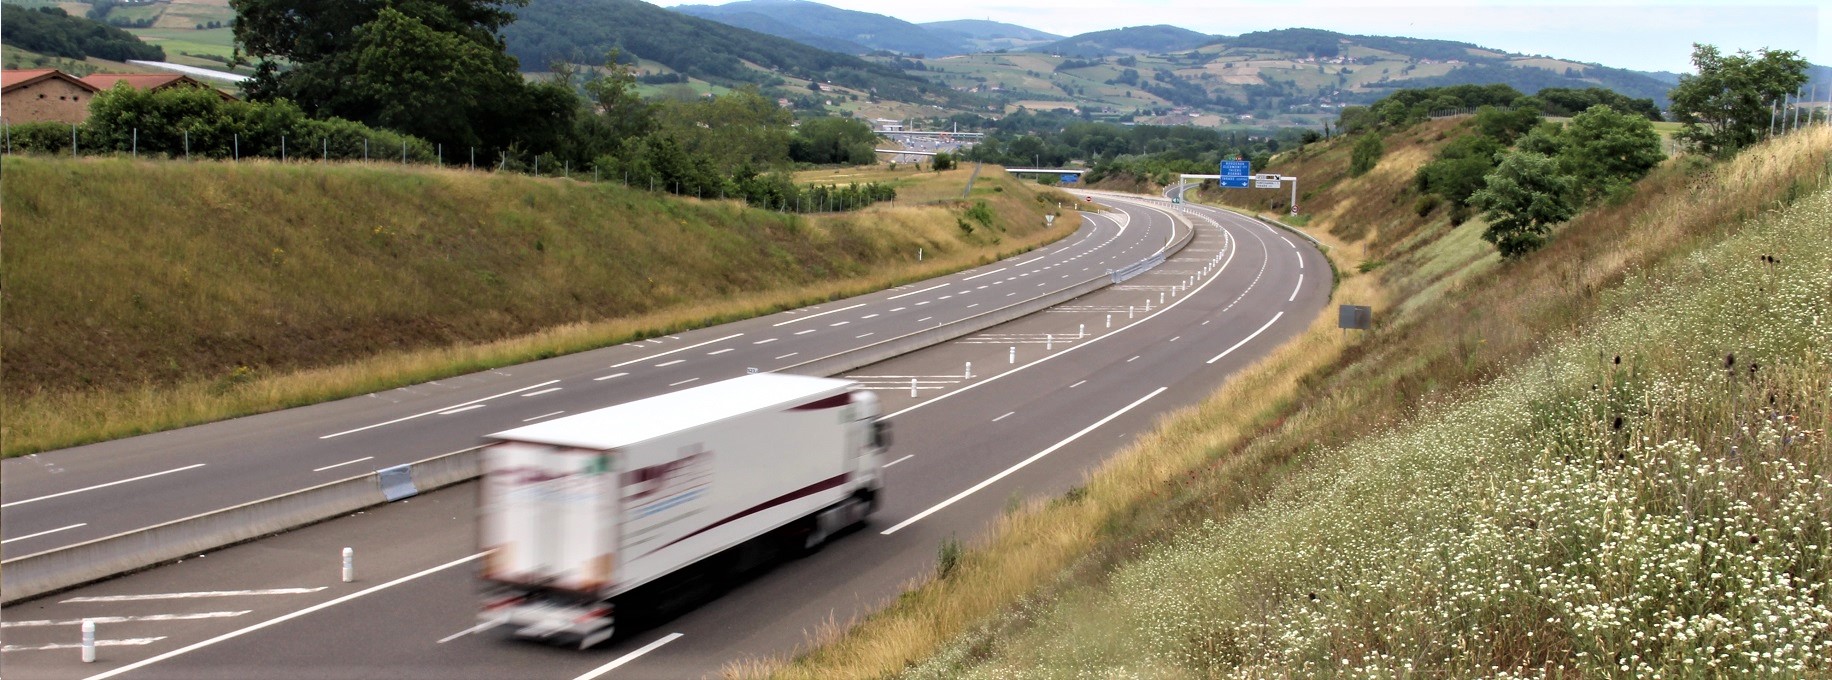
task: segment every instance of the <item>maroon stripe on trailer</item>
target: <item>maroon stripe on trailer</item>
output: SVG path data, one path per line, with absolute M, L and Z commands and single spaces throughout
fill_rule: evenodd
M 835 408 L 847 405 L 851 402 L 851 395 L 849 391 L 848 393 L 833 396 L 793 407 L 790 410 L 800 411 L 805 410 L 817 410 Z
M 842 474 L 801 488 L 769 500 L 742 511 L 719 520 L 681 537 L 651 552 L 655 552 L 717 527 L 759 512 L 823 491 L 844 485 L 850 477 L 850 472 Z

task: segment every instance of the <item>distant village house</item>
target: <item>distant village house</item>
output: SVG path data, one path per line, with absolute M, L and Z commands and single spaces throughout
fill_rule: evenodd
M 137 89 L 156 91 L 177 87 L 201 87 L 216 93 L 227 101 L 236 97 L 183 74 L 97 74 L 78 78 L 54 69 L 0 70 L 0 118 L 9 124 L 31 122 L 83 123 L 88 118 L 90 104 L 96 94 L 121 83 Z

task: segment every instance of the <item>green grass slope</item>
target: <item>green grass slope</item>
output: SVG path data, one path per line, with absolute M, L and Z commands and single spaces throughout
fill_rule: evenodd
M 909 677 L 1796 677 L 1825 675 L 1832 657 L 1832 447 L 1824 434 L 1832 411 L 1832 193 L 1826 183 L 1832 133 L 1818 132 L 1757 149 L 1713 173 L 1650 180 L 1660 203 L 1611 226 L 1595 219 L 1568 227 L 1552 251 L 1487 272 L 1425 308 L 1454 318 L 1455 328 L 1421 314 L 1387 327 L 1317 383 L 1333 396 L 1298 407 L 1262 440 L 1237 451 L 1216 451 L 1213 469 L 1255 449 L 1283 449 L 1291 473 L 1248 500 L 1218 489 L 1240 483 L 1226 474 L 1167 481 L 1158 511 L 1177 514 L 1129 562 L 1027 614 L 1034 618 L 1012 635 L 960 644 Z M 1375 426 L 1340 420 L 1352 412 Z
M 885 285 L 1015 251 L 1068 232 L 1044 231 L 1040 216 L 1057 208 L 1002 173 L 987 173 L 976 186 L 1010 185 L 987 197 L 996 227 L 965 233 L 956 225 L 960 202 L 875 207 L 857 213 L 804 217 L 751 209 L 735 201 L 677 199 L 618 186 L 475 172 L 354 164 L 201 163 L 8 156 L 3 162 L 6 239 L 0 342 L 5 346 L 6 450 L 11 453 L 284 406 L 604 344 Z M 926 175 L 958 197 L 968 171 Z M 441 355 L 441 351 L 535 338 L 495 350 Z M 573 327 L 563 338 L 539 335 Z

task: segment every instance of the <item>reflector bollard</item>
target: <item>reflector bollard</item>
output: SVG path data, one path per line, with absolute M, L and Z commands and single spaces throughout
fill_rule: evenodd
M 353 554 L 353 549 L 349 547 L 342 548 L 342 570 L 341 574 L 342 582 L 347 583 L 352 582 L 354 577 Z
M 1053 351 L 1053 334 L 1046 334 L 1046 351 Z
M 1015 364 L 1015 346 L 1011 346 L 1009 349 L 1009 356 L 1008 363 Z
M 964 379 L 972 379 L 971 368 L 971 362 L 966 362 L 965 364 Z
M 95 643 L 95 624 L 92 620 L 84 619 L 81 624 L 81 659 L 83 663 L 92 663 L 96 660 Z
M 910 396 L 913 398 L 918 396 L 917 389 L 917 379 L 912 377 L 910 387 Z

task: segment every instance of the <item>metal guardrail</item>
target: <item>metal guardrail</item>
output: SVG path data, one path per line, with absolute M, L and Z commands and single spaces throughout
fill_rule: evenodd
M 474 447 L 226 508 L 0 562 L 0 604 L 11 604 L 323 521 L 475 478 L 480 474 L 479 447 Z M 1048 308 L 1116 283 L 1112 276 L 1100 275 L 1069 287 L 946 324 L 778 369 L 816 375 L 838 374 L 989 328 Z M 1156 256 L 1127 268 L 1143 271 L 1181 250 L 1193 237 L 1193 229 Z
M 1163 263 L 1166 259 L 1165 255 L 1160 253 L 1140 262 L 1115 270 L 1108 270 L 1108 275 L 1111 279 L 1111 283 L 1117 284 L 1138 276 Z

